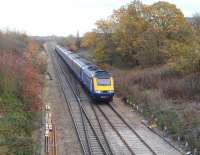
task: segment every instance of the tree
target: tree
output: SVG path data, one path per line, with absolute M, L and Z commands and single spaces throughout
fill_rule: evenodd
M 192 71 L 197 70 L 199 62 L 199 40 L 196 34 L 198 31 L 200 21 L 197 14 L 196 19 L 193 23 L 193 27 L 186 19 L 181 11 L 173 4 L 166 2 L 158 2 L 151 5 L 144 5 L 139 1 L 136 0 L 131 3 L 116 10 L 114 12 L 111 17 L 105 20 L 100 20 L 96 22 L 97 29 L 94 34 L 90 33 L 87 34 L 84 42 L 85 46 L 95 45 L 97 62 L 114 64 L 112 62 L 121 62 L 130 66 L 143 65 L 147 66 L 151 65 L 155 65 L 163 63 L 167 63 L 173 66 L 179 70 Z M 92 44 L 93 39 L 95 40 Z
M 192 20 L 192 24 L 199 35 L 200 33 L 200 14 L 198 13 L 197 13 L 193 16 Z
M 81 47 L 84 48 L 90 48 L 95 47 L 97 37 L 97 33 L 95 32 L 89 32 L 85 33 L 85 34 L 81 40 Z
M 75 51 L 77 49 L 76 42 L 76 38 L 72 35 L 68 36 L 65 40 L 66 40 L 67 47 L 70 49 L 68 50 Z
M 0 146 L 7 149 L 3 153 L 4 154 L 33 154 L 33 150 L 34 144 L 32 137 L 32 133 L 34 129 L 34 124 L 36 120 L 34 116 L 36 110 L 41 109 L 41 100 L 40 96 L 42 91 L 41 90 L 41 75 L 39 71 L 36 66 L 37 59 L 39 47 L 37 43 L 28 38 L 26 43 L 26 36 L 15 33 L 10 33 L 0 34 L 0 73 L 0 115 L 2 116 L 0 120 Z M 10 44 L 10 46 L 5 46 L 5 43 Z M 0 155 L 2 153 L 2 149 L 0 149 Z
M 109 20 L 100 20 L 96 22 L 97 27 L 96 32 L 96 45 L 95 56 L 97 60 L 97 62 L 111 63 L 112 65 L 113 52 L 115 51 L 115 47 L 112 36 L 113 30 L 113 25 L 112 21 L 108 19 Z
M 117 46 L 116 51 L 120 54 L 127 64 L 134 65 L 138 65 L 138 61 L 136 57 L 138 51 L 140 50 L 141 44 L 143 41 L 141 37 L 141 33 L 143 33 L 148 27 L 148 22 L 145 21 L 142 17 L 143 6 L 142 5 L 139 1 L 134 1 L 126 7 L 123 7 L 118 10 L 114 11 L 114 13 L 112 17 L 113 18 L 114 26 L 114 31 L 113 36 L 115 43 Z
M 144 66 L 148 66 L 160 64 L 165 63 L 166 59 L 167 59 L 166 52 L 167 50 L 164 43 L 165 37 L 162 32 L 159 31 L 159 30 L 152 27 L 149 27 L 141 36 L 142 39 L 141 46 L 140 50 L 138 51 L 136 55 L 136 59 L 138 60 L 140 65 Z
M 171 4 L 167 2 L 165 2 L 159 1 L 161 2 L 157 2 L 152 5 L 149 6 L 145 8 L 145 18 L 156 28 L 158 28 L 166 32 L 170 31 L 172 29 L 176 26 L 178 26 L 182 24 L 182 23 L 186 21 L 182 12 L 178 9 L 176 7 L 174 4 Z
M 76 45 L 77 49 L 80 49 L 81 44 L 81 40 L 79 34 L 79 32 L 77 32 L 76 39 Z
M 162 48 L 159 47 L 157 48 L 162 50 L 159 54 L 163 54 L 169 58 L 168 60 L 173 66 L 179 70 L 190 71 L 194 71 L 197 65 L 199 57 L 198 50 L 197 37 L 195 36 L 195 32 L 193 27 L 192 26 L 186 19 L 183 14 L 180 10 L 176 8 L 176 6 L 167 2 L 157 2 L 152 5 L 148 6 L 145 7 L 145 11 L 144 18 L 152 25 L 155 30 L 159 31 L 162 36 L 162 39 L 159 39 L 160 44 Z M 153 40 L 157 40 L 157 39 L 152 36 Z M 154 47 L 154 44 L 148 48 Z M 150 37 L 153 34 L 149 34 Z M 153 41 L 149 40 L 151 44 L 151 42 Z M 159 38 L 161 37 L 156 37 Z

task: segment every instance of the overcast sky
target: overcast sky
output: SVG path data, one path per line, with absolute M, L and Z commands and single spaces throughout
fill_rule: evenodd
M 51 35 L 55 35 L 66 36 L 70 34 L 76 34 L 78 30 L 81 35 L 95 27 L 94 23 L 98 20 L 106 17 L 112 14 L 113 9 L 117 9 L 121 6 L 131 2 L 133 0 L 0 0 L 1 4 L 0 13 L 0 29 L 8 29 L 20 31 L 24 31 L 30 35 L 38 35 L 42 36 Z M 182 10 L 185 16 L 191 16 L 195 13 L 200 11 L 200 0 L 165 0 L 175 4 Z M 158 1 L 154 0 L 141 0 L 145 4 L 151 4 Z

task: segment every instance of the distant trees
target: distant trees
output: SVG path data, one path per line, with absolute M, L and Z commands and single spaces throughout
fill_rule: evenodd
M 69 49 L 69 50 L 74 51 L 77 49 L 76 44 L 76 37 L 75 37 L 72 35 L 71 35 L 65 38 L 65 40 L 66 44 Z
M 81 39 L 79 35 L 79 32 L 77 32 L 76 38 L 75 42 L 77 49 L 80 49 L 81 45 Z
M 200 13 L 198 13 L 194 14 L 194 15 L 191 22 L 192 22 L 192 24 L 197 32 L 198 33 L 200 33 Z
M 95 48 L 97 33 L 95 32 L 89 32 L 85 33 L 84 37 L 81 41 L 81 48 Z
M 65 38 L 64 37 L 64 42 L 65 42 L 64 46 L 67 46 L 68 49 L 72 51 L 75 51 L 80 49 L 82 45 L 81 44 L 81 39 L 79 35 L 79 32 L 77 32 L 76 36 L 70 35 Z
M 198 61 L 200 57 L 199 52 L 199 45 L 196 33 L 199 27 L 198 15 L 196 15 L 195 22 L 192 24 L 188 22 L 181 11 L 174 5 L 167 2 L 158 2 L 151 5 L 145 5 L 136 0 L 133 2 L 114 11 L 112 15 L 107 20 L 100 20 L 96 22 L 97 27 L 94 32 L 86 33 L 82 40 L 86 47 L 95 47 L 95 53 L 97 62 L 102 62 L 114 64 L 119 62 L 119 61 L 130 66 L 141 65 L 146 66 L 166 63 L 170 64 L 179 70 L 190 72 L 191 71 L 196 71 L 199 69 L 198 65 Z M 92 33 L 94 37 L 90 37 Z M 93 43 L 90 41 L 93 40 Z

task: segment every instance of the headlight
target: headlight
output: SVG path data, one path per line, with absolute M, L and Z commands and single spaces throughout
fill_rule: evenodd
M 97 90 L 96 93 L 100 93 L 102 92 Z
M 114 92 L 113 90 L 111 90 L 107 92 L 111 93 L 115 93 Z

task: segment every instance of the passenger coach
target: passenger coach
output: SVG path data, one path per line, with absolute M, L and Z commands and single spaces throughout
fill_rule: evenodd
M 88 90 L 93 99 L 97 100 L 106 101 L 112 101 L 114 94 L 114 82 L 112 77 L 111 74 L 106 71 L 100 69 L 96 66 L 92 64 L 88 61 L 82 58 L 78 55 L 62 47 L 58 46 L 56 46 L 56 52 L 61 56 L 64 61 L 69 67 L 80 81 Z

